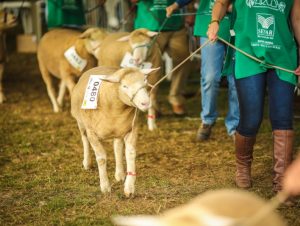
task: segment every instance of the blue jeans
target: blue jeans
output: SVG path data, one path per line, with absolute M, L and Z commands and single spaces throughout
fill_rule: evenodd
M 263 118 L 264 104 L 264 97 L 266 92 L 266 88 L 268 88 L 269 104 L 269 115 L 272 127 L 272 130 L 288 130 L 293 129 L 293 113 L 294 91 L 295 86 L 290 83 L 280 80 L 274 70 L 268 70 L 267 72 L 240 79 L 236 79 L 236 84 L 240 106 L 240 121 L 237 130 L 242 136 L 256 136 Z
M 219 86 L 221 78 L 221 74 L 225 55 L 225 45 L 222 43 L 217 41 L 217 42 L 206 45 L 201 51 L 201 94 L 202 110 L 201 115 L 202 123 L 205 124 L 212 125 L 216 120 L 218 116 L 217 107 L 217 97 L 219 90 Z M 239 110 L 237 94 L 233 75 L 227 75 L 228 85 L 228 98 L 229 106 L 226 118 L 225 119 L 225 124 L 228 134 L 231 135 L 235 133 L 239 120 Z M 202 45 L 208 38 L 202 37 L 200 39 L 200 45 Z

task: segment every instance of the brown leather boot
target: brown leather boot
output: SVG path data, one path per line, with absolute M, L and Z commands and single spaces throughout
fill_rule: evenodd
M 292 130 L 275 130 L 273 131 L 274 147 L 274 154 L 273 181 L 273 192 L 277 192 L 282 190 L 282 181 L 284 173 L 287 168 L 290 164 L 292 160 L 293 145 L 294 135 L 294 131 Z
M 251 179 L 251 165 L 253 157 L 253 147 L 255 143 L 256 139 L 256 137 L 247 137 L 240 135 L 237 131 L 235 134 L 235 141 L 236 163 L 236 177 L 235 181 L 237 186 L 240 188 L 249 188 L 252 186 Z

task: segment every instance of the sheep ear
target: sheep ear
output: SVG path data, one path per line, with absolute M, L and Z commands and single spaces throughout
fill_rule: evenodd
M 146 32 L 147 36 L 152 37 L 153 37 L 159 33 L 157 32 L 152 31 L 148 31 Z
M 112 83 L 116 83 L 120 82 L 120 78 L 115 76 L 107 75 L 98 75 L 99 79 L 103 81 L 111 82 Z
M 90 45 L 92 49 L 94 49 L 100 46 L 101 45 L 101 41 L 89 40 L 88 41 L 88 42 Z
M 123 37 L 122 37 L 117 40 L 117 41 L 122 42 L 129 41 L 129 37 L 131 36 L 128 35 Z
M 160 67 L 156 68 L 143 69 L 139 70 L 144 74 L 147 75 L 160 69 Z
M 88 29 L 82 33 L 79 37 L 80 38 L 84 39 L 85 38 L 89 38 L 93 32 L 94 32 L 95 28 L 90 28 Z
M 157 217 L 151 216 L 116 216 L 112 218 L 112 222 L 116 225 L 121 226 L 163 226 L 162 224 Z

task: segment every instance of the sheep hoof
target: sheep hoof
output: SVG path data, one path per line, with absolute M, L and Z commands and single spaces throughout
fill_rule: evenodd
M 131 191 L 126 191 L 126 189 L 124 189 L 124 193 L 126 197 L 127 198 L 134 197 L 134 189 Z
M 127 187 L 124 188 L 124 193 L 127 198 L 134 197 L 134 187 L 125 188 Z
M 53 110 L 55 113 L 58 113 L 62 111 L 61 108 L 57 106 L 58 107 L 54 107 Z
M 100 186 L 102 194 L 103 193 L 110 193 L 111 192 L 111 188 L 109 184 L 101 186 Z
M 83 166 L 85 170 L 87 170 L 91 169 L 91 164 L 92 166 L 91 161 L 87 161 L 83 160 Z
M 0 93 L 0 104 L 2 104 L 6 99 L 6 98 L 3 93 Z
M 149 124 L 148 127 L 149 130 L 152 131 L 156 130 L 157 128 L 156 124 Z
M 116 181 L 121 182 L 119 181 L 124 181 L 126 176 L 124 172 L 119 172 L 117 173 L 116 171 L 115 176 Z

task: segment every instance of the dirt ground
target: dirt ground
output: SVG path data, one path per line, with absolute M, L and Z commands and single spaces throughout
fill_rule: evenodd
M 161 86 L 160 99 L 162 106 L 163 115 L 158 121 L 158 130 L 154 132 L 149 132 L 146 126 L 146 118 L 145 114 L 140 115 L 141 126 L 138 144 L 136 194 L 134 198 L 126 199 L 123 193 L 123 184 L 114 182 L 114 161 L 111 142 L 107 142 L 105 146 L 108 153 L 108 172 L 112 187 L 111 195 L 104 195 L 100 193 L 98 174 L 95 161 L 93 170 L 85 171 L 82 167 L 82 145 L 78 129 L 75 121 L 70 114 L 70 100 L 67 96 L 63 112 L 56 114 L 52 112 L 52 107 L 38 69 L 35 54 L 12 54 L 6 68 L 4 84 L 7 102 L 0 107 L 0 225 L 111 225 L 110 216 L 117 214 L 156 214 L 161 213 L 166 209 L 179 205 L 209 189 L 228 188 L 235 188 L 233 179 L 235 167 L 233 144 L 232 138 L 228 137 L 224 125 L 224 120 L 226 109 L 226 89 L 222 87 L 219 97 L 220 116 L 214 128 L 211 140 L 202 143 L 198 143 L 194 141 L 196 131 L 199 125 L 200 96 L 188 100 L 188 118 L 177 118 L 172 115 L 166 99 L 169 84 L 166 82 Z M 267 199 L 272 198 L 272 137 L 266 109 L 265 117 L 256 143 L 253 170 L 253 187 L 249 190 Z M 287 220 L 290 226 L 300 226 L 300 204 L 294 207 L 282 207 L 278 210 Z M 299 152 L 300 120 L 295 118 L 296 140 L 294 153 Z M 189 90 L 196 91 L 200 85 L 192 79 L 188 84 Z M 295 111 L 299 115 L 299 104 Z

